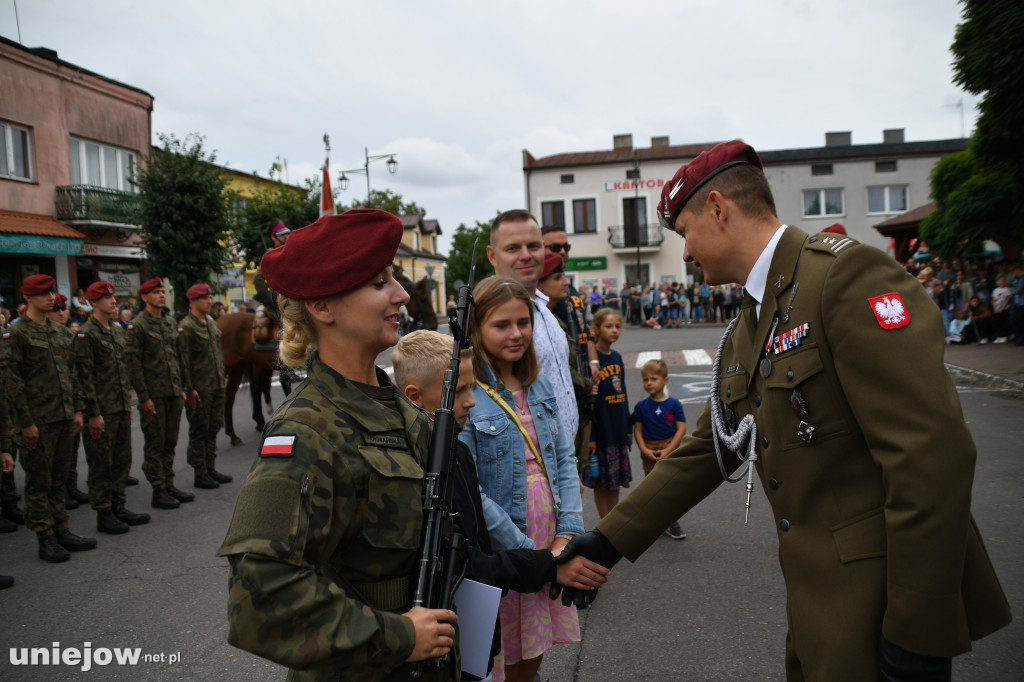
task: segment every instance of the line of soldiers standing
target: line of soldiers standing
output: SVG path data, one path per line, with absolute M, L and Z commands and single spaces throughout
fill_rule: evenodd
M 226 385 L 220 331 L 210 314 L 213 300 L 208 284 L 196 284 L 186 291 L 192 310 L 179 324 L 167 310 L 165 289 L 159 277 L 144 282 L 137 291 L 145 307 L 124 330 L 116 323 L 118 299 L 111 283 L 100 281 L 89 286 L 84 297 L 93 305 L 93 314 L 76 334 L 51 317 L 57 296 L 55 279 L 39 274 L 25 278 L 22 289 L 28 308 L 23 318 L 3 332 L 0 344 L 0 445 L 3 483 L 0 487 L 0 532 L 11 532 L 21 523 L 37 534 L 40 558 L 53 563 L 67 561 L 71 552 L 91 550 L 98 540 L 73 534 L 68 526 L 66 485 L 77 458 L 77 436 L 84 427 L 89 503 L 97 513 L 97 531 L 117 535 L 150 521 L 150 515 L 127 510 L 125 492 L 131 465 L 131 390 L 136 392 L 145 442 L 142 470 L 153 489 L 152 507 L 173 510 L 196 496 L 175 487 L 173 463 L 183 405 L 188 408 L 189 430 L 188 463 L 195 470 L 195 488 L 212 489 L 233 479 L 215 470 L 215 438 L 222 425 Z M 25 511 L 19 510 L 13 480 L 15 444 L 25 473 Z M 0 576 L 0 590 L 14 580 Z

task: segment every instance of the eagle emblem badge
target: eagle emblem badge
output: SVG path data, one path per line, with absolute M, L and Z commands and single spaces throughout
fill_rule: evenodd
M 868 303 L 875 315 L 877 321 L 882 328 L 887 330 L 896 329 L 906 326 L 910 323 L 910 316 L 902 299 L 898 293 L 892 292 L 868 299 Z

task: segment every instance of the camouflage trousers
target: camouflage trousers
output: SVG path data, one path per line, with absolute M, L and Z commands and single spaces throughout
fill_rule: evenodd
M 216 455 L 216 438 L 223 425 L 225 404 L 225 391 L 199 392 L 199 402 L 195 409 L 185 408 L 189 424 L 189 441 L 187 453 L 187 462 L 199 473 L 205 473 L 214 467 Z
M 180 419 L 183 405 L 181 397 L 168 397 L 166 398 L 153 398 L 156 412 L 152 420 L 148 422 L 142 417 L 141 425 L 145 441 L 142 471 L 155 491 L 163 490 L 174 485 L 174 474 L 173 463 L 180 425 Z
M 16 487 L 13 471 L 9 473 L 0 473 L 0 505 L 5 506 L 15 505 L 19 499 Z M 18 461 L 18 452 L 24 450 L 21 444 L 20 437 L 16 437 L 11 440 L 15 443 L 11 453 L 14 460 Z
M 36 448 L 22 452 L 21 463 L 25 473 L 25 514 L 27 527 L 38 535 L 46 536 L 67 528 L 68 524 L 65 488 L 71 448 L 74 434 L 72 420 L 64 420 L 43 425 L 38 425 L 39 437 Z
M 66 488 L 69 493 L 78 488 L 78 455 L 82 439 L 82 431 L 77 434 L 75 434 L 71 450 L 71 454 L 68 475 L 66 483 Z M 88 426 L 87 421 L 82 430 L 87 430 Z
M 91 507 L 97 511 L 107 510 L 116 505 L 126 504 L 125 486 L 131 465 L 131 412 L 125 412 L 103 415 L 104 423 L 104 431 L 99 439 L 93 439 L 87 432 L 84 439 L 86 456 L 88 465 L 88 489 Z

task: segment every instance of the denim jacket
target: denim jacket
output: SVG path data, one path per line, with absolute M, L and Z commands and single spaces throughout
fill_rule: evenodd
M 535 547 L 534 543 L 526 534 L 527 485 L 526 478 L 526 442 L 513 419 L 477 384 L 472 390 L 476 405 L 470 411 L 468 422 L 459 437 L 469 448 L 476 462 L 485 519 L 493 547 L 497 551 Z M 574 446 L 560 425 L 556 400 L 551 383 L 542 374 L 528 389 L 528 400 L 554 501 L 557 516 L 556 533 L 580 534 L 584 532 L 578 474 L 574 458 Z M 501 384 L 497 385 L 489 368 L 485 368 L 489 383 L 511 409 L 515 409 L 511 392 Z

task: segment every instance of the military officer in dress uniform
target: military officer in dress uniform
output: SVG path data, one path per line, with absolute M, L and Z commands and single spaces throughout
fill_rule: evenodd
M 65 498 L 65 486 L 74 434 L 82 428 L 81 393 L 74 362 L 73 336 L 46 316 L 54 305 L 56 281 L 48 275 L 38 274 L 26 277 L 21 288 L 28 305 L 23 320 L 3 333 L 3 343 L 8 346 L 6 354 L 9 398 L 15 427 L 19 430 L 24 448 L 20 460 L 25 471 L 25 513 L 27 526 L 38 535 L 39 557 L 53 564 L 68 560 L 70 551 L 88 551 L 97 545 L 96 539 L 77 536 L 69 530 Z
M 727 330 L 716 359 L 711 399 L 692 434 L 590 533 L 575 538 L 561 557 L 581 553 L 610 567 L 621 555 L 635 561 L 669 524 L 715 490 L 745 460 L 755 468 L 774 515 L 787 594 L 786 668 L 789 680 L 950 679 L 951 657 L 970 649 L 970 643 L 1010 622 L 1009 608 L 969 509 L 976 451 L 954 386 L 944 366 L 941 314 L 915 279 L 886 253 L 837 234 L 808 235 L 796 227 L 780 224 L 758 155 L 738 139 L 715 147 L 682 167 L 664 188 L 658 216 L 686 239 L 684 260 L 698 264 L 709 284 L 742 283 L 747 291 L 740 315 Z M 738 518 L 745 503 L 737 496 Z
M 143 472 L 153 488 L 152 507 L 160 509 L 177 509 L 180 503 L 194 501 L 194 494 L 179 490 L 174 485 L 174 472 L 173 465 L 184 399 L 179 338 L 182 331 L 165 307 L 166 295 L 162 280 L 157 277 L 143 283 L 138 290 L 145 307 L 133 320 L 128 329 L 128 355 L 133 387 L 137 396 L 145 442 L 144 449 Z
M 182 320 L 181 353 L 189 429 L 188 462 L 195 470 L 194 484 L 196 488 L 211 489 L 232 481 L 231 476 L 219 472 L 215 469 L 216 437 L 223 423 L 226 380 L 221 344 L 221 333 L 211 314 L 213 298 L 209 284 L 196 284 L 189 288 L 186 295 L 191 302 L 191 312 Z
M 421 538 L 423 469 L 429 446 L 429 424 L 374 363 L 377 354 L 398 342 L 399 309 L 410 297 L 394 278 L 391 263 L 403 235 L 402 221 L 381 210 L 358 209 L 322 218 L 292 235 L 287 244 L 266 254 L 261 269 L 278 294 L 284 329 L 280 350 L 282 361 L 290 366 L 308 366 L 308 376 L 268 421 L 256 460 L 241 489 L 228 533 L 218 553 L 230 560 L 229 614 L 230 643 L 291 668 L 289 680 L 410 680 L 412 672 L 406 662 L 441 656 L 453 646 L 455 613 L 411 606 L 411 579 Z M 420 680 L 451 680 L 456 671 L 427 668 Z
M 115 535 L 127 532 L 131 526 L 147 524 L 151 518 L 148 514 L 132 512 L 126 508 L 125 487 L 132 460 L 130 399 L 131 381 L 126 350 L 126 332 L 116 323 L 118 302 L 113 284 L 98 280 L 90 285 L 83 296 L 93 307 L 92 315 L 78 332 L 75 344 L 76 364 L 83 395 L 84 416 L 88 421 L 84 440 L 88 468 L 88 486 L 91 506 L 97 513 L 97 530 Z

